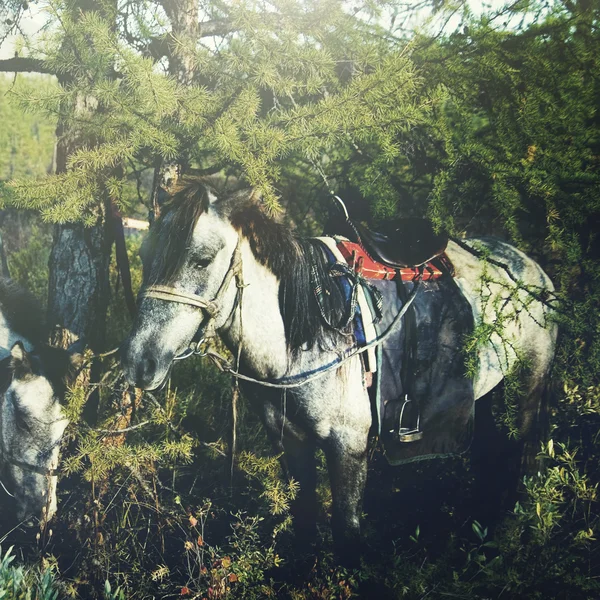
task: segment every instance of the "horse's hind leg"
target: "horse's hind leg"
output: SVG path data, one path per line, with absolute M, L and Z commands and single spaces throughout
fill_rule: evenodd
M 530 328 L 530 334 L 523 338 L 522 350 L 527 358 L 522 381 L 523 394 L 519 398 L 518 426 L 520 439 L 522 443 L 522 451 L 520 469 L 520 475 L 529 475 L 534 474 L 539 470 L 540 466 L 537 456 L 540 450 L 540 445 L 548 434 L 548 396 L 550 389 L 550 378 L 555 351 L 557 335 L 557 325 L 551 321 L 545 322 L 541 316 Z M 539 323 L 545 323 L 545 327 L 541 328 Z
M 520 440 L 510 439 L 505 431 L 499 428 L 494 417 L 492 407 L 496 403 L 501 403 L 504 399 L 496 397 L 502 393 L 499 389 L 497 394 L 490 393 L 476 402 L 474 435 L 471 451 L 471 465 L 475 478 L 474 482 L 473 517 L 485 526 L 493 526 L 506 511 L 512 509 L 517 498 L 516 491 L 518 483 L 522 444 Z
M 541 443 L 547 434 L 546 384 L 549 372 L 549 363 L 533 365 L 522 376 L 523 391 L 519 398 L 518 412 L 516 425 L 518 432 L 516 438 L 509 438 L 506 431 L 498 428 L 492 413 L 492 405 L 494 401 L 499 405 L 503 403 L 502 390 L 487 395 L 476 402 L 475 434 L 472 449 L 472 465 L 475 475 L 475 510 L 476 518 L 486 525 L 491 524 L 499 518 L 504 511 L 512 509 L 518 497 L 519 487 L 524 475 L 533 475 L 541 468 L 537 458 Z
M 520 476 L 536 474 L 540 469 L 540 464 L 537 456 L 540 451 L 541 445 L 548 433 L 548 373 L 549 369 L 531 375 L 528 379 L 527 393 L 521 398 L 519 409 L 519 437 L 522 449 L 520 465 Z

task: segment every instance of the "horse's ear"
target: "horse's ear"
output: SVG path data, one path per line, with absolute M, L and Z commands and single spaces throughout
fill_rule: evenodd
M 181 167 L 179 163 L 175 162 L 163 163 L 159 177 L 158 186 L 154 200 L 153 213 L 153 219 L 159 217 L 163 207 L 171 198 L 176 189 L 181 177 Z
M 208 203 L 209 205 L 213 205 L 217 202 L 218 202 L 219 198 L 215 192 L 215 191 L 210 188 L 206 187 L 206 198 L 208 199 Z
M 11 348 L 11 366 L 16 379 L 21 379 L 32 373 L 32 368 L 29 355 L 21 341 L 17 341 Z
M 70 345 L 67 350 L 69 357 L 70 364 L 73 369 L 78 369 L 81 367 L 84 358 L 83 353 L 85 349 L 86 345 L 86 340 L 82 337 Z
M 250 192 L 249 199 L 250 197 L 251 202 L 257 204 L 261 202 L 263 197 L 262 192 L 257 188 L 252 188 Z

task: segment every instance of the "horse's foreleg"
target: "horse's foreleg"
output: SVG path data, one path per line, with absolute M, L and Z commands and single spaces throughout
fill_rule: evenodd
M 292 425 L 285 417 L 283 411 L 277 409 L 275 403 L 263 405 L 263 420 L 270 440 L 276 453 L 282 454 L 281 463 L 287 478 L 295 480 L 299 485 L 299 491 L 291 506 L 291 512 L 294 518 L 294 528 L 297 542 L 302 547 L 310 546 L 316 539 L 317 502 L 316 489 L 316 444 L 312 438 Z
M 359 566 L 360 560 L 360 521 L 363 497 L 367 474 L 367 438 L 365 434 L 364 444 L 354 448 L 345 442 L 344 436 L 334 433 L 325 445 L 325 450 L 330 478 L 332 497 L 332 526 L 335 548 L 343 564 L 347 566 Z
M 520 476 L 534 474 L 540 470 L 541 465 L 537 457 L 540 451 L 541 444 L 545 439 L 548 433 L 547 395 L 548 391 L 545 378 L 536 378 L 530 382 L 529 391 L 521 400 L 519 416 L 519 431 L 522 448 L 520 467 Z
M 283 443 L 284 454 L 281 460 L 289 479 L 293 479 L 299 483 L 299 491 L 291 506 L 291 511 L 294 518 L 294 529 L 297 542 L 302 547 L 308 546 L 315 542 L 317 531 L 316 526 L 317 516 L 316 471 L 315 444 L 305 440 L 301 442 L 292 438 Z

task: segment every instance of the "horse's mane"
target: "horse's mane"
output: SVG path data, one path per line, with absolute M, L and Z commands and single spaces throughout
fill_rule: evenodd
M 8 356 L 1 360 L 0 361 L 0 396 L 2 396 L 6 391 L 11 383 L 13 372 L 11 365 L 11 358 L 12 357 Z
M 50 382 L 60 401 L 64 401 L 68 385 L 72 383 L 77 375 L 80 371 L 80 363 L 72 360 L 72 356 L 68 350 L 51 346 L 44 344 L 37 348 L 35 352 L 36 357 L 39 358 L 41 369 L 38 368 L 38 374 L 43 374 Z
M 323 290 L 324 309 L 332 322 L 339 322 L 345 310 L 344 294 L 338 284 L 327 275 L 328 261 L 318 241 L 298 237 L 286 226 L 278 222 L 264 211 L 251 190 L 245 189 L 227 195 L 216 202 L 215 209 L 232 224 L 249 243 L 256 259 L 270 270 L 280 281 L 279 300 L 288 346 L 293 352 L 303 346 L 330 345 L 330 332 L 325 329 L 313 288 L 313 279 L 317 278 Z M 186 250 L 190 245 L 195 225 L 202 214 L 208 209 L 209 199 L 206 179 L 196 179 L 184 182 L 164 207 L 148 239 L 150 246 L 162 241 L 160 265 L 155 267 L 151 276 L 153 283 L 171 284 L 185 262 Z
M 161 215 L 151 227 L 149 234 L 142 247 L 142 257 L 146 247 L 154 250 L 158 249 L 151 273 L 145 274 L 145 278 L 150 283 L 154 284 L 159 282 L 165 285 L 171 285 L 185 262 L 187 249 L 190 245 L 195 226 L 201 214 L 207 211 L 209 201 L 207 188 L 199 179 L 181 186 L 165 204 L 161 206 Z
M 231 223 L 249 243 L 255 257 L 259 262 L 271 270 L 280 281 L 279 300 L 288 346 L 291 350 L 296 351 L 305 344 L 310 348 L 316 344 L 331 346 L 330 339 L 332 332 L 325 329 L 323 319 L 315 296 L 314 279 L 322 289 L 323 308 L 332 323 L 339 322 L 345 310 L 345 300 L 342 290 L 328 274 L 328 262 L 319 241 L 295 236 L 288 226 L 279 223 L 265 213 L 263 209 L 250 199 L 246 204 L 238 204 L 233 210 L 230 216 Z
M 13 331 L 21 335 L 35 345 L 45 341 L 47 334 L 46 324 L 38 302 L 33 295 L 11 280 L 0 277 L 0 310 Z

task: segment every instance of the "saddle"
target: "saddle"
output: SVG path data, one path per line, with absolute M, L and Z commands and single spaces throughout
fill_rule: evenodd
M 396 268 L 411 267 L 418 267 L 427 263 L 444 253 L 448 242 L 447 236 L 435 233 L 430 222 L 424 219 L 414 218 L 401 218 L 391 223 L 381 231 L 375 232 L 358 223 L 354 224 L 360 236 L 362 243 L 369 252 L 385 264 Z
M 366 279 L 397 280 L 399 297 L 406 301 L 407 294 L 402 282 L 419 280 L 437 279 L 445 272 L 453 274 L 453 266 L 445 255 L 448 239 L 447 235 L 435 233 L 429 220 L 415 218 L 404 218 L 398 219 L 376 232 L 350 218 L 345 203 L 335 195 L 332 213 L 325 227 L 324 234 L 335 237 L 338 249 L 350 267 Z M 399 415 L 393 432 L 397 440 L 404 443 L 419 441 L 424 436 L 420 426 L 420 409 L 417 402 L 412 400 L 406 392 L 398 407 Z M 407 358 L 403 363 L 401 378 L 406 391 L 412 386 L 412 364 L 416 355 L 416 328 L 414 311 L 410 310 L 405 316 L 405 354 Z M 378 374 L 382 371 L 379 365 Z
M 431 224 L 428 220 L 417 218 L 400 218 L 386 225 L 378 231 L 374 231 L 350 218 L 346 207 L 341 199 L 335 195 L 332 215 L 325 227 L 324 235 L 342 235 L 351 243 L 345 246 L 342 242 L 338 244 L 346 259 L 350 259 L 350 254 L 359 250 L 353 244 L 359 246 L 367 254 L 368 262 L 381 265 L 387 267 L 383 269 L 371 269 L 372 275 L 365 273 L 366 278 L 383 279 L 391 279 L 398 270 L 410 269 L 413 275 L 419 267 L 431 267 L 430 263 L 435 258 L 444 256 L 448 241 L 447 235 L 435 233 Z M 401 273 L 403 280 L 409 280 L 415 277 L 404 277 L 410 273 Z M 354 255 L 355 265 L 359 257 L 358 253 Z M 426 273 L 427 269 L 420 268 L 420 272 Z M 441 276 L 439 269 L 435 276 Z

